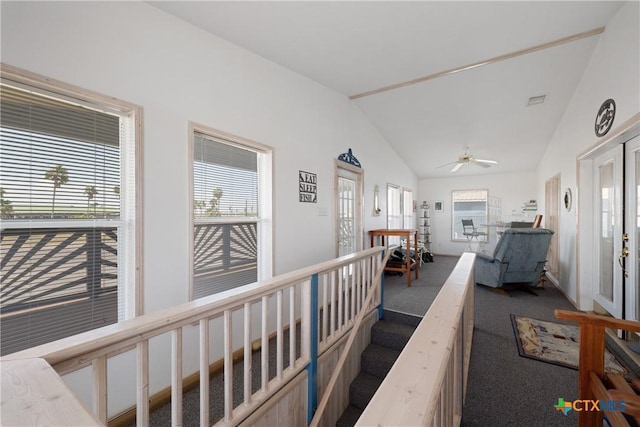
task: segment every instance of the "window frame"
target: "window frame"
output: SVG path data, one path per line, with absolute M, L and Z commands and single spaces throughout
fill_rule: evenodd
M 474 220 L 474 225 L 477 229 L 480 223 L 486 224 L 488 222 L 489 214 L 489 190 L 485 188 L 481 188 L 479 189 L 472 189 L 452 190 L 451 195 L 451 207 L 452 205 L 451 214 L 451 241 L 456 242 L 466 242 L 467 238 L 463 236 L 456 238 L 456 225 L 459 221 L 459 217 L 457 222 L 456 219 L 456 204 L 455 195 L 456 193 L 475 192 L 484 192 L 485 197 L 484 201 L 485 205 L 485 210 L 484 219 L 481 223 Z
M 401 204 L 402 208 L 401 212 L 402 218 L 402 227 L 405 229 L 416 229 L 413 205 L 414 207 L 413 190 L 406 187 L 402 189 L 402 199 Z M 410 200 L 407 200 L 408 196 L 410 196 Z
M 274 260 L 273 226 L 273 149 L 269 146 L 198 123 L 189 120 L 188 130 L 189 203 L 189 301 L 194 300 L 195 292 L 195 276 L 194 231 L 196 223 L 194 212 L 194 158 L 195 134 L 198 133 L 224 140 L 225 142 L 243 149 L 248 149 L 259 153 L 258 160 L 258 213 L 257 218 L 239 217 L 233 219 L 212 217 L 207 223 L 251 222 L 257 222 L 257 281 L 263 280 L 272 277 Z
M 122 231 L 126 241 L 118 242 L 118 299 L 123 298 L 124 304 L 119 305 L 117 323 L 143 314 L 143 241 L 143 201 L 144 197 L 142 183 L 143 166 L 142 147 L 142 107 L 113 97 L 105 95 L 0 62 L 0 77 L 3 81 L 54 96 L 59 99 L 94 108 L 128 118 L 127 134 L 132 143 L 120 148 L 121 152 L 125 151 L 127 156 L 133 155 L 132 165 L 134 176 L 128 180 L 135 186 L 132 191 L 122 190 L 122 179 L 121 183 L 121 197 L 123 201 L 121 206 L 121 218 L 117 221 L 105 219 L 55 219 L 39 222 L 37 228 L 47 229 L 88 227 L 89 223 L 93 227 L 113 227 L 115 222 Z M 2 220 L 2 229 L 10 229 L 25 228 L 25 221 Z M 133 211 L 132 215 L 122 214 L 125 210 Z M 126 210 L 122 208 L 126 203 Z

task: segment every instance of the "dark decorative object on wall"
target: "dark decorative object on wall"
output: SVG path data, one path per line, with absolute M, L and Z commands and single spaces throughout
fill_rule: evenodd
M 572 191 L 570 188 L 566 188 L 565 193 L 563 200 L 564 202 L 565 208 L 567 212 L 571 211 L 572 205 Z
M 595 132 L 596 136 L 601 137 L 607 134 L 607 133 L 611 128 L 615 117 L 616 107 L 615 103 L 613 99 L 606 99 L 601 106 L 596 117 L 595 124 Z
M 352 150 L 349 148 L 347 153 L 344 153 L 338 156 L 338 160 L 348 163 L 361 169 L 361 165 L 357 158 L 352 154 Z
M 304 202 L 317 203 L 317 174 L 303 171 L 299 170 L 299 201 Z

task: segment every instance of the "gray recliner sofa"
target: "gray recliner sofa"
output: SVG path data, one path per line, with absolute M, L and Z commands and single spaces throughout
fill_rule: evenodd
M 507 284 L 526 284 L 533 287 L 537 284 L 543 270 L 553 231 L 547 229 L 517 228 L 505 230 L 494 251 L 493 256 L 489 256 L 481 253 L 476 254 L 475 272 L 475 281 L 480 284 L 497 288 Z

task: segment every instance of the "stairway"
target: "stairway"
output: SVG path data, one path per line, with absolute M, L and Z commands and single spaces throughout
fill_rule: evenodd
M 340 427 L 354 426 L 356 422 L 382 382 L 413 333 L 422 318 L 398 312 L 384 310 L 383 319 L 374 324 L 371 331 L 371 343 L 363 352 L 361 356 L 361 370 L 350 386 L 349 392 L 350 404 L 338 420 L 335 426 Z

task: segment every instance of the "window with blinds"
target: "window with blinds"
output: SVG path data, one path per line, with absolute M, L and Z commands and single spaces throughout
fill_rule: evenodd
M 453 217 L 452 240 L 467 240 L 463 234 L 462 219 L 472 219 L 477 228 L 479 225 L 488 223 L 488 190 L 454 190 L 452 193 L 452 201 L 453 208 L 452 213 Z
M 113 323 L 130 316 L 134 310 L 126 303 L 127 286 L 135 286 L 134 227 L 135 161 L 131 111 L 121 111 L 83 98 L 83 93 L 74 93 L 65 86 L 56 94 L 49 80 L 47 89 L 17 72 L 9 72 L 3 69 L 0 91 L 0 205 L 1 209 L 0 286 L 1 351 L 3 355 Z M 125 253 L 134 258 L 123 262 Z
M 258 246 L 260 203 L 260 151 L 217 136 L 195 131 L 193 137 L 193 208 L 194 228 L 193 251 L 193 298 L 198 298 L 254 282 L 258 280 Z

